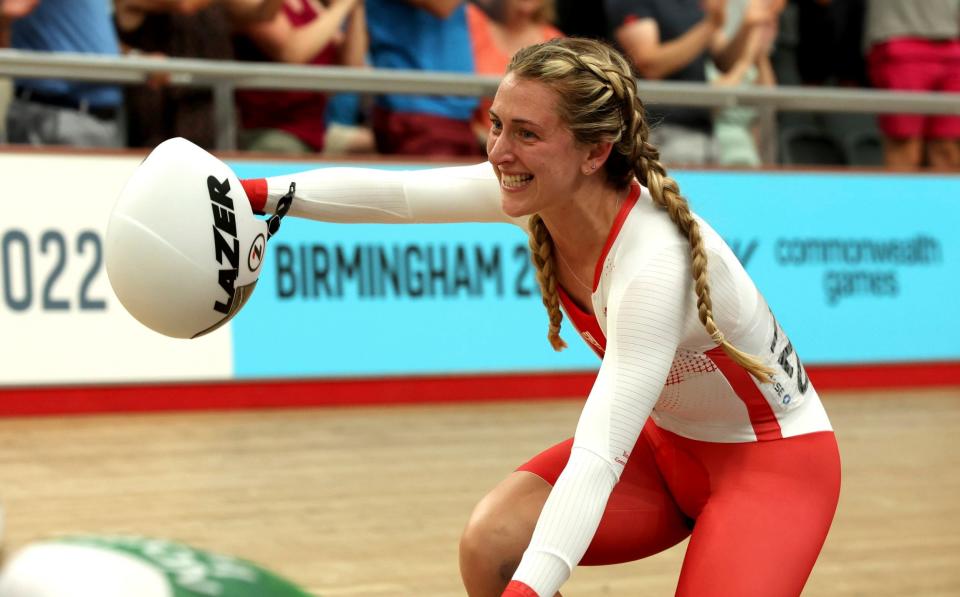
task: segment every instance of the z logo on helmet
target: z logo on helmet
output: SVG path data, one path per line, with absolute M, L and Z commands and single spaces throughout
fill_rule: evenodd
M 254 240 L 251 246 L 248 256 L 248 267 L 252 273 L 257 271 L 261 265 L 264 256 L 266 240 L 263 234 L 259 234 Z

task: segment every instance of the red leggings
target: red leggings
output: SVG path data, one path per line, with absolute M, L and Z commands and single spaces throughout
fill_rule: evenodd
M 840 485 L 840 459 L 833 432 L 822 432 L 769 441 L 745 443 L 712 443 L 688 439 L 664 430 L 648 421 L 610 498 L 599 527 L 581 565 L 604 565 L 636 560 L 664 550 L 690 536 L 676 595 L 681 596 L 791 597 L 799 595 L 820 552 L 836 510 Z M 553 485 L 567 461 L 573 439 L 552 447 L 517 469 L 537 474 Z

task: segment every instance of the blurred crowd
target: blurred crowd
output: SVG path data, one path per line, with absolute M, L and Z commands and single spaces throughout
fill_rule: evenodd
M 621 49 L 632 61 L 640 78 L 730 86 L 804 85 L 960 92 L 960 0 L 433 0 L 0 0 L 0 46 L 35 51 L 214 59 L 311 65 L 321 68 L 332 65 L 502 75 L 511 55 L 523 46 L 568 34 L 604 39 Z M 775 138 L 760 135 L 760 113 L 745 107 L 717 110 L 649 104 L 653 140 L 667 164 L 759 167 L 772 142 L 780 163 L 927 168 L 960 172 L 960 117 L 809 112 L 779 112 Z M 446 96 L 335 94 L 290 90 L 240 90 L 235 94 L 239 149 L 277 154 L 484 156 L 489 99 Z M 123 86 L 91 82 L 24 78 L 8 81 L 0 98 L 0 110 L 6 114 L 0 140 L 14 144 L 149 148 L 169 137 L 182 136 L 212 150 L 216 141 L 213 94 L 209 88 L 172 84 L 168 77 L 155 73 L 145 84 Z

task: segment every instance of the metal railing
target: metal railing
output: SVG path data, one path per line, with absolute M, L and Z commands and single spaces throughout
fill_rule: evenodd
M 236 149 L 237 126 L 233 96 L 235 89 L 290 89 L 334 92 L 387 93 L 468 96 L 493 96 L 499 81 L 498 77 L 422 71 L 320 67 L 305 65 L 133 56 L 114 57 L 84 54 L 33 52 L 4 49 L 0 51 L 0 76 L 28 78 L 54 78 L 142 85 L 155 72 L 169 75 L 170 84 L 212 88 L 214 94 L 217 149 Z M 763 138 L 775 139 L 776 111 L 879 113 L 960 114 L 960 95 L 898 92 L 867 89 L 813 88 L 789 86 L 765 87 L 724 87 L 681 82 L 639 81 L 638 90 L 645 103 L 711 108 L 754 107 L 760 110 Z M 773 162 L 769 148 L 764 153 L 765 163 Z

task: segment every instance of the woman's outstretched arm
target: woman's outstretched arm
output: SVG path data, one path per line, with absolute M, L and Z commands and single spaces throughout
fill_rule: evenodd
M 288 192 L 291 183 L 295 183 L 295 192 L 289 215 L 309 219 L 334 222 L 372 223 L 506 222 L 521 223 L 506 216 L 501 209 L 499 183 L 490 164 L 485 162 L 477 165 L 413 170 L 384 170 L 365 168 L 331 167 L 261 179 L 244 179 L 243 184 L 254 210 L 263 213 L 275 213 L 278 199 Z

